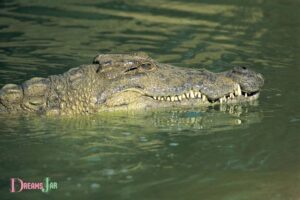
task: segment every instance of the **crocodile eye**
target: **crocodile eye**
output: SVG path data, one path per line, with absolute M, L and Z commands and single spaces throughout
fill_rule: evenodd
M 154 66 L 150 63 L 143 63 L 139 66 L 143 69 L 146 70 L 151 70 L 153 67 Z
M 132 66 L 126 70 L 125 69 L 125 73 L 131 71 L 135 71 L 133 70 L 139 69 L 135 66 Z

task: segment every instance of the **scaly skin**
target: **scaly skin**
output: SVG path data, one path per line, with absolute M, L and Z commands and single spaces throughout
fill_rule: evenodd
M 260 90 L 264 82 L 262 75 L 254 72 L 243 67 L 238 67 L 226 72 L 218 73 L 213 73 L 203 69 L 192 69 L 176 67 L 171 65 L 159 63 L 142 53 L 134 54 L 101 54 L 95 57 L 92 65 L 83 65 L 77 68 L 74 68 L 63 74 L 50 76 L 47 78 L 33 78 L 20 85 L 10 84 L 5 85 L 0 91 L 0 113 L 40 113 L 50 115 L 64 115 L 87 114 L 108 111 L 123 110 L 146 109 L 166 107 L 195 106 L 204 106 L 219 103 L 236 103 L 254 100 L 258 98 Z

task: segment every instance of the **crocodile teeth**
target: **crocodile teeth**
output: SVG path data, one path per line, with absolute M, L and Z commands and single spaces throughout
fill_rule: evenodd
M 237 84 L 237 88 L 235 90 L 235 95 L 238 96 L 242 95 L 241 88 L 239 84 Z
M 168 101 L 172 102 L 177 101 L 181 101 L 185 99 L 193 99 L 197 98 L 202 100 L 203 101 L 207 101 L 207 97 L 199 91 L 195 91 L 191 90 L 187 92 L 180 95 L 168 96 L 152 96 L 153 99 L 160 101 Z M 226 101 L 226 97 L 222 97 L 222 98 L 221 102 Z
M 198 97 L 201 98 L 203 94 L 202 95 L 200 91 Z
M 223 97 L 219 99 L 220 103 L 226 102 L 226 96 Z
M 238 96 L 238 91 L 236 87 L 234 90 L 234 95 L 237 96 Z
M 242 95 L 241 89 L 239 84 L 238 86 L 238 94 L 241 95 Z
M 160 96 L 152 96 L 153 99 L 160 101 L 176 102 L 180 101 L 184 101 L 184 99 L 188 99 L 186 100 L 193 99 L 198 99 L 203 101 L 204 102 L 208 102 L 213 103 L 218 102 L 221 104 L 228 101 L 230 102 L 233 99 L 237 97 L 242 95 L 242 96 L 251 100 L 255 98 L 255 97 L 252 96 L 245 92 L 242 92 L 241 88 L 239 84 L 236 84 L 233 92 L 229 93 L 229 94 L 222 97 L 218 99 L 214 100 L 209 100 L 206 95 L 203 94 L 199 91 L 190 90 L 180 95 Z
M 197 98 L 201 98 L 201 93 L 199 92 L 195 92 L 195 97 Z
M 195 98 L 195 94 L 194 94 L 193 90 L 189 90 L 191 91 L 189 93 L 191 98 Z

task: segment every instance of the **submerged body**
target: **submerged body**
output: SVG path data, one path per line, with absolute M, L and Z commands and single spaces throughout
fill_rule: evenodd
M 229 71 L 219 73 L 215 73 L 202 69 L 192 69 L 176 67 L 168 64 L 158 63 L 146 55 L 141 53 L 135 54 L 101 54 L 95 57 L 92 65 L 83 65 L 77 68 L 73 68 L 63 74 L 50 76 L 47 78 L 33 78 L 20 85 L 10 84 L 5 85 L 0 91 L 0 113 L 43 113 L 51 115 L 61 115 L 86 114 L 107 111 L 142 109 L 147 109 L 165 107 L 196 106 L 210 105 L 217 103 L 236 103 L 254 100 L 258 98 L 260 90 L 264 82 L 262 75 L 254 72 L 244 67 L 237 67 Z

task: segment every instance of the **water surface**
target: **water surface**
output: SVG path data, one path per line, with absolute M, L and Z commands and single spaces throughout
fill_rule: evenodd
M 58 119 L 32 116 L 0 116 L 0 199 L 97 199 L 252 199 L 273 199 L 277 200 L 300 199 L 300 106 L 299 80 L 300 68 L 299 9 L 300 5 L 297 0 L 251 1 L 194 1 L 145 0 L 137 1 L 124 0 L 114 1 L 44 1 L 19 1 L 13 0 L 0 2 L 0 87 L 8 83 L 20 83 L 34 76 L 45 76 L 61 73 L 72 67 L 91 62 L 93 56 L 99 53 L 120 53 L 144 51 L 160 62 L 165 62 L 186 67 L 205 68 L 215 72 L 227 70 L 236 65 L 246 65 L 263 74 L 266 80 L 260 99 L 252 105 L 238 105 L 231 107 L 224 107 L 179 109 L 141 113 L 129 113 Z M 42 181 L 46 176 L 57 182 L 59 188 L 46 194 L 39 191 L 25 191 L 18 193 L 10 193 L 9 180 L 13 176 L 29 181 Z

